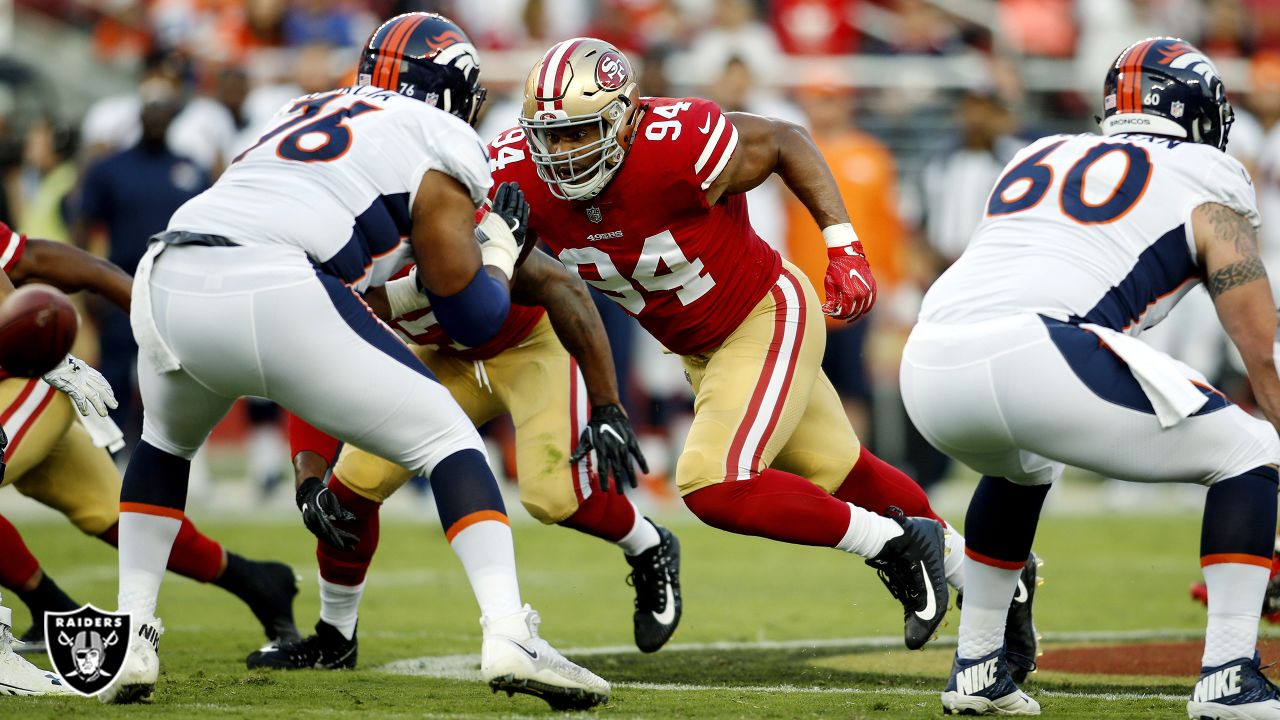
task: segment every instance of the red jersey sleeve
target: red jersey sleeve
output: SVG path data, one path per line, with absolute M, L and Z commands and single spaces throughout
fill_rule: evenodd
M 0 268 L 6 273 L 11 272 L 21 259 L 26 243 L 26 237 L 0 222 Z
M 692 199 L 699 208 L 707 208 L 705 192 L 724 171 L 737 148 L 738 134 L 735 126 L 714 102 L 699 98 L 645 98 L 647 109 L 634 141 L 654 145 L 652 149 L 664 158 L 663 169 L 670 173 L 669 179 L 679 197 Z

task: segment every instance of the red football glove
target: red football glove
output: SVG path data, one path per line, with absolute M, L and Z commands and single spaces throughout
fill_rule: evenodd
M 874 305 L 876 298 L 876 282 L 859 241 L 855 241 L 851 244 L 828 249 L 829 263 L 824 281 L 824 288 L 827 300 L 822 307 L 823 313 L 836 319 L 851 322 L 866 314 Z

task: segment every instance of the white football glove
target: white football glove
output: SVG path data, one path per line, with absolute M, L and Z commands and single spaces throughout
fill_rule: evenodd
M 118 408 L 118 403 L 108 382 L 101 373 L 73 355 L 68 354 L 63 362 L 41 377 L 52 387 L 68 395 L 82 415 L 88 415 L 91 404 L 99 416 L 106 417 L 109 409 Z

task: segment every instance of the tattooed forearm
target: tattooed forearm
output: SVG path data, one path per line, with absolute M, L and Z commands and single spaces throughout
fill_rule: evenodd
M 1258 256 L 1258 244 L 1255 227 L 1242 215 L 1222 205 L 1216 204 L 1207 204 L 1202 206 L 1213 229 L 1217 242 L 1231 242 L 1239 254 L 1249 257 Z
M 1224 292 L 1260 279 L 1266 280 L 1267 276 L 1265 268 L 1255 251 L 1254 255 L 1243 260 L 1224 266 L 1212 274 L 1208 279 L 1207 288 L 1211 296 L 1216 298 Z

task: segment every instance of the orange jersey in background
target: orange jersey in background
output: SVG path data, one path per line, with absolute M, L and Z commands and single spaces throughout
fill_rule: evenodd
M 852 131 L 835 138 L 815 138 L 815 143 L 831 169 L 854 228 L 862 242 L 873 272 L 881 288 L 891 288 L 901 281 L 903 272 L 904 230 L 897 211 L 896 167 L 892 156 L 884 145 L 868 134 Z M 788 259 L 801 269 L 813 284 L 820 298 L 825 299 L 823 283 L 828 260 L 825 243 L 820 230 L 805 207 L 793 196 L 788 196 L 786 252 Z

